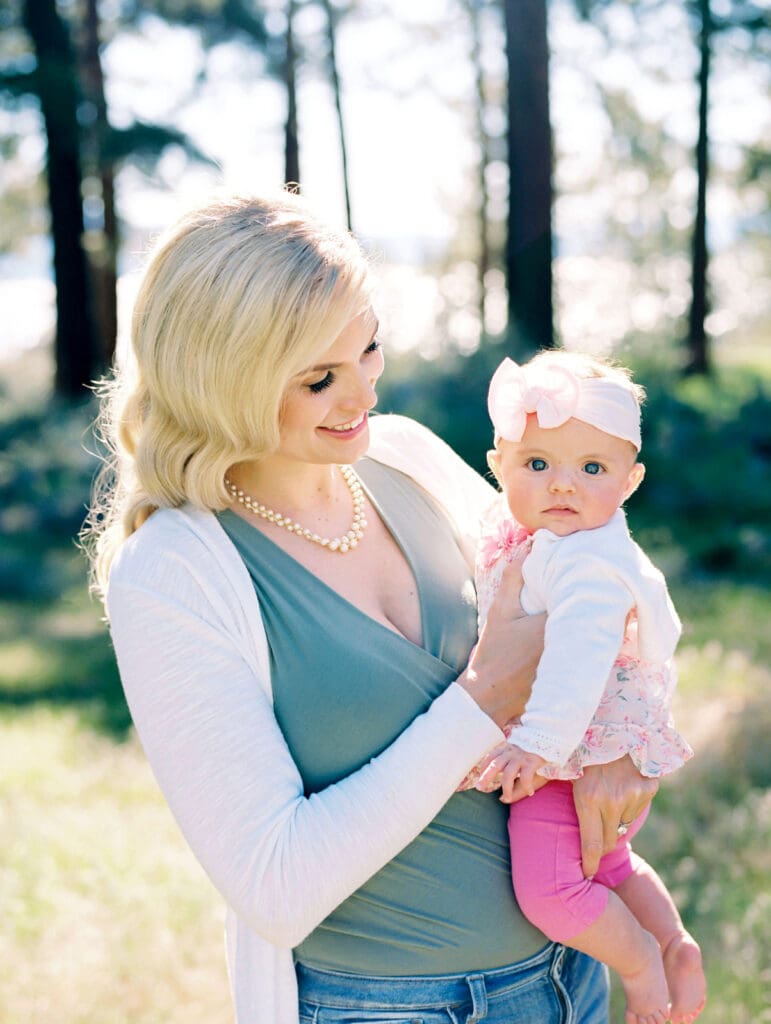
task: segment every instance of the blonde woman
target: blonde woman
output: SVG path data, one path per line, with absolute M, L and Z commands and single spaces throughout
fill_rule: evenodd
M 584 955 L 550 942 L 522 917 L 510 893 L 505 807 L 493 795 L 453 791 L 467 771 L 504 737 L 500 727 L 524 707 L 542 644 L 543 617 L 516 617 L 517 575 L 508 575 L 477 647 L 473 561 L 480 514 L 494 496 L 492 489 L 426 428 L 400 417 L 370 417 L 383 364 L 365 261 L 353 239 L 321 225 L 293 196 L 219 200 L 184 217 L 155 247 L 132 316 L 133 365 L 121 370 L 105 396 L 107 432 L 114 446 L 113 483 L 92 517 L 95 576 L 106 601 L 121 677 L 137 731 L 162 790 L 191 848 L 227 903 L 227 949 L 237 1024 L 403 1020 L 602 1024 L 608 1018 L 605 968 Z M 626 760 L 592 770 L 574 785 L 588 872 L 614 843 L 619 822 L 637 817 L 656 788 Z

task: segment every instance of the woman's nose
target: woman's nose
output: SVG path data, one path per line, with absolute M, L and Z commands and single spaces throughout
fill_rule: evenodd
M 351 393 L 350 404 L 355 406 L 359 409 L 371 409 L 377 404 L 377 396 L 375 386 L 381 373 L 374 373 L 370 371 L 368 372 L 363 371 L 359 374 L 358 383 L 355 393 Z

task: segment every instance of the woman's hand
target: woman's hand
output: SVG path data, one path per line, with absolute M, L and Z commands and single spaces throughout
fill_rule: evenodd
M 592 877 L 597 871 L 601 856 L 612 851 L 618 840 L 620 826 L 630 824 L 648 805 L 658 790 L 658 781 L 641 775 L 628 755 L 606 765 L 586 766 L 583 776 L 573 783 L 574 800 L 580 828 L 583 870 L 585 877 Z
M 504 570 L 500 587 L 495 596 L 479 641 L 472 654 L 469 664 L 457 681 L 476 701 L 483 710 L 501 727 L 524 710 L 543 648 L 543 638 L 545 615 L 528 616 L 523 613 L 519 598 L 522 582 L 522 564 L 527 551 L 514 560 Z

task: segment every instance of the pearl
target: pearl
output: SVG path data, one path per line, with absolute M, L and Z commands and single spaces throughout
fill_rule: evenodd
M 342 465 L 338 467 L 351 495 L 353 510 L 353 520 L 347 533 L 337 538 L 325 538 L 289 518 L 257 501 L 245 492 L 237 487 L 226 477 L 225 484 L 231 496 L 253 514 L 302 538 L 335 552 L 344 554 L 356 547 L 363 537 L 367 521 L 364 514 L 365 496 L 360 482 L 351 466 Z

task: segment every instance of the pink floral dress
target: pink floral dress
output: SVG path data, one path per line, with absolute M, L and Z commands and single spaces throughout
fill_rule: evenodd
M 656 777 L 670 773 L 683 765 L 694 753 L 673 725 L 671 703 L 676 683 L 676 673 L 673 661 L 658 663 L 643 660 L 638 653 L 636 615 L 629 614 L 623 645 L 614 664 L 598 706 L 581 741 L 563 765 L 545 765 L 538 773 L 550 779 L 574 779 L 581 776 L 585 765 L 608 763 L 628 753 L 643 776 Z M 512 520 L 503 500 L 497 500 L 483 523 L 476 564 L 479 628 L 483 626 L 506 564 L 530 546 L 531 538 L 526 531 Z M 499 786 L 500 780 L 484 774 L 493 757 L 504 748 L 503 744 L 486 756 L 464 779 L 458 789 L 478 788 L 489 792 Z M 517 719 L 512 719 L 503 730 L 512 743 L 516 743 Z

